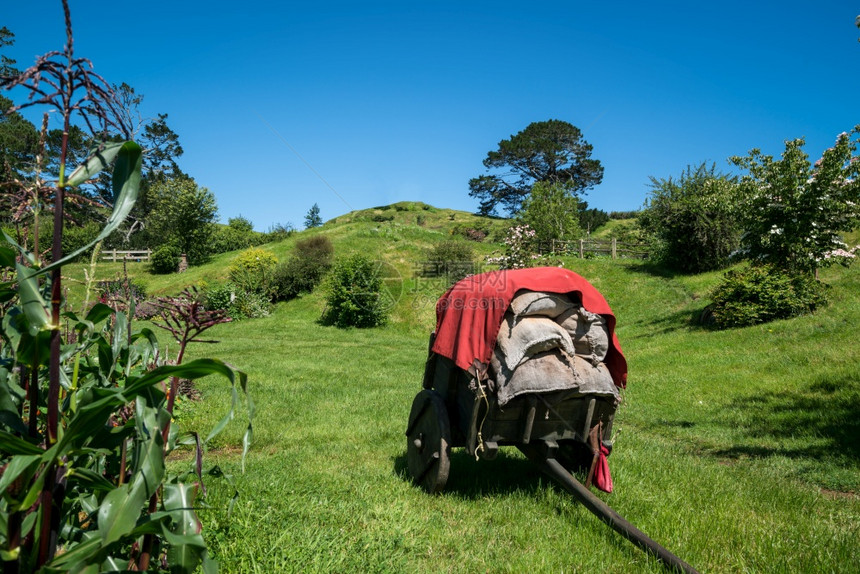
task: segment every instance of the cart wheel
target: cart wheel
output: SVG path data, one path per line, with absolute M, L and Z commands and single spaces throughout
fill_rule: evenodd
M 448 479 L 450 464 L 449 458 L 451 441 L 450 424 L 444 401 L 435 390 L 421 390 L 413 401 L 406 433 L 408 466 L 414 482 L 432 494 L 441 492 Z

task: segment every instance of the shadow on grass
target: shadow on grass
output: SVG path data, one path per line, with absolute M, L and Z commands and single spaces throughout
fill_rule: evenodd
M 528 494 L 537 492 L 540 486 L 550 481 L 533 463 L 513 455 L 516 451 L 516 447 L 503 447 L 494 460 L 476 460 L 462 449 L 454 450 L 450 456 L 450 468 L 449 477 L 443 492 L 469 500 L 480 499 L 488 495 L 518 492 Z M 404 451 L 394 459 L 394 471 L 402 480 L 412 482 L 408 468 L 407 455 Z M 509 448 L 512 454 L 506 453 Z
M 860 465 L 860 374 L 853 373 L 837 378 L 821 378 L 802 391 L 775 392 L 734 400 L 730 410 L 754 415 L 742 417 L 748 421 L 743 427 L 750 441 L 724 449 L 713 451 L 715 455 L 729 458 L 783 456 L 796 459 L 808 459 L 819 462 Z M 770 446 L 781 439 L 791 439 L 792 444 Z M 761 438 L 768 446 L 759 444 Z
M 625 323 L 625 327 L 630 326 L 635 326 L 646 329 L 643 333 L 631 336 L 625 336 L 625 340 L 630 339 L 647 339 L 656 335 L 668 334 L 677 331 L 702 331 L 711 330 L 710 328 L 702 324 L 702 316 L 707 307 L 692 310 L 687 309 L 668 314 L 656 319 L 651 319 L 635 322 L 631 322 Z

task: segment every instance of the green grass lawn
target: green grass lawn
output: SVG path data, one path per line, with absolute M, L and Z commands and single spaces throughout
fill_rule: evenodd
M 257 409 L 252 449 L 241 471 L 241 420 L 235 421 L 207 453 L 205 463 L 218 465 L 233 481 L 208 480 L 208 507 L 200 512 L 210 549 L 225 572 L 656 572 L 662 567 L 620 537 L 539 472 L 514 449 L 505 449 L 495 461 L 478 461 L 455 450 L 448 487 L 440 496 L 428 496 L 411 485 L 406 468 L 404 432 L 411 402 L 420 388 L 429 332 L 434 324 L 433 303 L 446 286 L 412 281 L 409 263 L 443 231 L 385 222 L 400 239 L 385 242 L 372 236 L 378 224 L 347 221 L 316 230 L 332 235 L 337 252 L 362 248 L 398 266 L 407 280 L 388 327 L 366 330 L 341 330 L 316 324 L 325 302 L 319 293 L 278 305 L 271 317 L 221 325 L 208 332 L 221 343 L 191 347 L 191 356 L 216 356 L 247 372 Z M 708 290 L 719 281 L 720 273 L 686 277 L 661 274 L 637 261 L 565 259 L 565 265 L 589 279 L 606 297 L 618 317 L 618 333 L 629 364 L 629 385 L 616 419 L 616 445 L 610 461 L 616 492 L 598 495 L 631 522 L 702 572 L 857 572 L 860 551 L 860 373 L 857 366 L 860 317 L 860 268 L 827 270 L 821 277 L 831 285 L 829 306 L 814 315 L 745 329 L 709 332 L 690 321 L 707 303 Z M 222 380 L 200 380 L 203 400 L 180 403 L 179 424 L 204 431 L 221 417 L 229 401 L 229 387 Z M 181 282 L 215 280 L 230 254 L 183 277 L 141 278 L 153 292 L 177 290 Z M 191 453 L 179 453 L 171 464 L 186 465 Z M 284 257 L 291 244 L 270 247 Z M 229 515 L 230 501 L 236 489 L 239 496 Z

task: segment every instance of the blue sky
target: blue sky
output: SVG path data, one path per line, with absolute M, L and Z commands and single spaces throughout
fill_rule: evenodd
M 806 137 L 808 154 L 816 159 L 841 133 L 860 123 L 860 31 L 853 25 L 860 5 L 846 1 L 786 2 L 446 2 L 245 2 L 154 0 L 136 4 L 70 0 L 77 56 L 90 58 L 97 72 L 113 83 L 127 82 L 144 96 L 143 115 L 166 113 L 185 150 L 179 166 L 216 195 L 221 221 L 242 214 L 260 231 L 280 222 L 301 228 L 308 209 L 316 202 L 326 220 L 350 211 L 408 200 L 473 212 L 479 204 L 468 196 L 468 179 L 485 172 L 481 162 L 496 144 L 535 121 L 562 119 L 579 127 L 605 169 L 603 182 L 585 196 L 590 205 L 607 211 L 639 209 L 647 197 L 650 176 L 665 178 L 706 160 L 729 172 L 727 158 L 756 148 L 778 156 L 786 139 Z M 26 68 L 37 55 L 62 47 L 65 39 L 61 1 L 33 0 L 3 7 L 0 23 L 16 34 L 16 45 L 4 52 Z

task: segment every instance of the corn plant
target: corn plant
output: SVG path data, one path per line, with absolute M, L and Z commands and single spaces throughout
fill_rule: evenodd
M 201 454 L 207 442 L 223 429 L 239 404 L 239 390 L 246 391 L 246 376 L 217 359 L 202 359 L 163 365 L 155 336 L 148 328 L 135 332 L 131 327 L 134 303 L 130 300 L 128 314 L 98 303 L 80 316 L 62 310 L 62 267 L 114 231 L 129 213 L 137 197 L 141 176 L 141 147 L 129 139 L 131 133 L 115 93 L 86 59 L 74 57 L 70 11 L 64 0 L 67 40 L 64 50 L 46 54 L 22 74 L 2 79 L 3 88 L 23 87 L 31 97 L 9 112 L 33 105 L 48 105 L 61 116 L 65 135 L 76 120 L 102 140 L 83 163 L 67 175 L 65 165 L 67 142 L 64 135 L 58 175 L 48 194 L 53 196 L 54 235 L 49 263 L 5 233 L 0 250 L 0 510 L 0 557 L 7 572 L 86 572 L 130 570 L 190 572 L 202 565 L 205 571 L 213 571 L 201 533 L 201 525 L 195 513 L 195 498 L 204 474 Z M 171 422 L 176 377 L 194 379 L 211 374 L 222 375 L 233 387 L 233 401 L 225 417 L 207 437 L 180 432 Z M 113 202 L 110 217 L 95 240 L 70 254 L 61 252 L 65 195 L 112 167 Z M 189 304 L 175 303 L 171 317 L 190 328 L 176 330 L 183 349 L 207 328 L 224 320 Z M 188 472 L 168 473 L 164 457 L 182 444 L 194 445 L 198 451 Z M 248 398 L 248 425 L 244 442 L 246 452 L 250 441 L 253 404 Z M 42 182 L 41 173 L 34 173 L 33 181 Z

